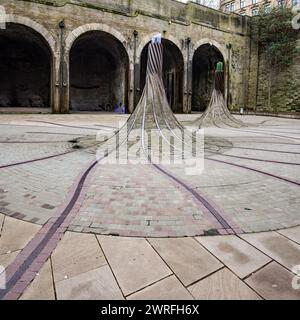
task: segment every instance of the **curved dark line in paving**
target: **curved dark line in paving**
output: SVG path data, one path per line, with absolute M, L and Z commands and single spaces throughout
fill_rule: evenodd
M 295 132 L 281 131 L 277 131 L 275 127 L 273 130 L 268 130 L 264 129 L 256 128 L 258 132 L 263 132 L 274 133 L 278 133 L 291 134 L 295 134 L 299 135 L 299 133 Z M 282 129 L 281 126 L 280 128 Z
M 270 152 L 279 153 L 294 154 L 296 155 L 300 154 L 300 152 L 287 151 L 283 151 L 271 149 L 254 148 L 248 147 L 233 146 L 229 148 L 232 149 L 237 149 L 252 150 L 259 151 Z M 227 148 L 229 147 L 225 145 L 209 144 L 207 145 L 215 147 L 214 146 Z
M 8 292 L 13 289 L 13 288 L 20 279 L 29 268 L 39 255 L 46 246 L 50 240 L 56 233 L 58 229 L 62 224 L 65 220 L 73 208 L 82 190 L 85 181 L 87 177 L 93 168 L 99 161 L 94 161 L 82 175 L 72 197 L 68 204 L 56 221 L 51 227 L 46 234 L 42 240 L 25 260 L 18 269 L 7 282 L 5 290 L 0 290 L 0 299 L 3 299 Z M 52 253 L 50 251 L 49 255 Z
M 191 194 L 192 194 L 195 199 L 202 204 L 228 233 L 236 233 L 235 230 L 218 211 L 215 207 L 210 204 L 208 200 L 201 196 L 197 191 L 192 188 L 186 183 L 174 175 L 168 172 L 159 165 L 152 162 L 151 157 L 145 149 L 143 142 L 142 144 L 143 150 L 148 160 L 154 167 L 177 183 L 178 184 Z M 153 114 L 155 121 L 157 127 L 159 131 L 161 136 L 163 137 L 162 130 L 157 119 L 157 115 L 154 107 L 153 110 Z M 144 115 L 142 123 L 142 131 L 145 131 L 145 108 L 144 110 Z M 169 129 L 170 127 L 166 117 L 164 117 L 164 121 Z M 173 130 L 170 130 L 172 134 L 178 139 L 178 137 L 174 134 Z M 178 124 L 182 130 L 181 125 L 178 121 Z
M 207 158 L 209 157 L 205 158 L 211 161 L 217 162 L 234 166 L 244 169 L 252 171 L 263 174 L 264 175 L 278 179 L 295 185 L 300 186 L 300 182 L 288 179 L 288 178 L 283 177 L 275 175 L 271 173 L 267 172 L 257 169 L 242 165 L 237 164 L 230 162 L 217 159 Z
M 61 124 L 53 122 L 44 121 L 38 120 L 25 120 L 29 122 L 33 122 L 49 124 L 61 127 L 73 128 L 82 129 L 94 130 L 98 131 L 101 129 L 88 127 L 79 126 L 69 125 Z
M 223 227 L 225 229 L 229 229 L 235 232 L 234 230 L 221 214 L 203 197 L 196 191 L 189 186 L 184 182 L 170 173 L 166 171 L 160 166 L 156 164 L 152 163 L 153 166 L 161 172 L 166 175 L 180 185 L 190 193 L 199 201 L 204 205 L 215 218 Z
M 78 136 L 86 136 L 90 134 L 74 133 L 68 133 L 52 132 L 45 132 L 39 131 L 41 132 L 36 131 L 38 132 L 24 132 L 27 134 L 38 134 L 53 135 L 64 135 L 75 136 L 73 135 Z
M 294 130 L 299 131 L 300 131 L 300 129 L 298 128 L 287 128 L 283 127 L 280 125 L 277 126 L 281 128 L 280 129 Z M 275 130 L 278 128 L 273 128 Z
M 0 168 L 1 169 L 2 169 L 19 165 L 21 165 L 35 162 L 49 159 L 57 157 L 68 154 L 72 153 L 76 151 L 81 150 L 79 149 L 77 150 L 72 150 L 57 154 L 44 157 L 34 159 L 18 162 L 5 165 L 1 165 Z
M 300 163 L 286 162 L 274 160 L 260 159 L 248 157 L 232 155 L 216 152 L 215 152 L 209 151 L 214 154 L 226 157 L 242 159 L 250 160 L 255 161 L 264 162 L 280 164 L 289 165 L 300 165 Z
M 0 299 L 18 299 L 35 277 L 37 271 L 39 271 L 51 254 L 60 240 L 70 223 L 71 222 L 65 223 L 66 219 L 77 213 L 75 209 L 78 205 L 78 201 L 85 183 L 91 171 L 96 165 L 99 162 L 104 159 L 107 155 L 105 155 L 100 158 L 92 162 L 73 184 L 76 187 L 69 192 L 72 198 L 68 198 L 62 212 L 59 212 L 59 215 L 57 219 L 54 218 L 49 220 L 35 236 L 25 247 L 12 263 L 6 269 L 8 276 L 7 288 L 4 291 L 0 289 Z M 127 133 L 127 139 L 133 127 L 133 124 Z M 116 148 L 120 147 L 125 141 L 126 139 L 115 147 Z M 74 209 L 75 213 L 71 213 Z M 51 222 L 52 219 L 56 222 Z M 48 226 L 49 222 L 51 227 Z
M 43 144 L 46 143 L 44 144 L 57 143 L 68 143 L 68 141 L 67 140 L 55 141 L 17 141 L 11 140 L 13 141 L 0 141 L 0 144 L 34 144 L 39 143 Z
M 99 125 L 95 124 L 94 126 L 102 128 L 106 128 L 118 130 L 120 128 L 111 126 L 103 125 Z
M 244 132 L 255 133 L 253 134 L 267 135 L 277 137 L 293 140 L 300 140 L 300 138 L 291 137 L 287 136 L 272 134 L 268 133 L 255 131 L 253 130 L 242 129 L 238 128 L 240 129 L 226 128 L 222 128 L 222 129 L 234 131 Z
M 272 142 L 266 141 L 268 142 L 260 141 L 251 141 L 252 144 L 261 144 L 265 143 L 275 145 L 284 145 L 299 146 L 300 144 L 300 143 L 295 143 L 279 142 Z M 248 143 L 248 141 L 244 141 L 244 143 Z M 239 141 L 238 141 L 238 143 L 243 143 Z M 264 138 L 269 138 L 267 137 L 261 137 Z M 229 137 L 232 138 L 234 137 Z
M 29 160 L 21 161 L 22 162 L 13 163 L 5 165 L 1 165 L 0 168 L 1 169 L 14 166 L 26 164 L 34 162 L 41 161 L 57 157 L 75 152 L 88 149 L 99 144 L 99 142 L 98 142 L 83 148 L 71 150 L 61 153 L 53 155 L 43 157 Z

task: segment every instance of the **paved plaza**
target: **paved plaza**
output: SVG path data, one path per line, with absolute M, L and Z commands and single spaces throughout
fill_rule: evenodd
M 299 278 L 296 274 L 300 268 L 300 169 L 300 121 L 295 119 L 255 116 L 236 116 L 249 125 L 242 128 L 205 128 L 204 133 L 204 169 L 201 175 L 187 175 L 181 165 L 155 167 L 150 164 L 111 164 L 104 161 L 96 161 L 95 135 L 112 135 L 119 125 L 126 122 L 128 115 L 99 113 L 82 113 L 66 115 L 42 114 L 2 114 L 0 119 L 0 265 L 6 266 L 9 287 L 2 299 L 300 299 Z M 176 116 L 184 125 L 189 126 L 198 114 Z

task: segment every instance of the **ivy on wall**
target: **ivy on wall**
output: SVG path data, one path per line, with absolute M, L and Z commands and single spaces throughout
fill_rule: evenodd
M 299 30 L 292 29 L 292 23 L 291 23 L 293 16 L 291 9 L 287 8 L 273 8 L 270 13 L 266 13 L 261 9 L 258 16 L 253 17 L 252 22 L 252 35 L 258 42 L 260 53 L 263 53 L 269 63 L 270 67 L 276 67 L 283 68 L 289 66 L 293 61 L 294 56 L 297 54 L 297 49 L 296 42 L 299 37 Z
M 260 93 L 260 98 L 264 98 L 265 104 L 259 107 L 277 113 L 278 111 L 288 109 L 287 103 L 294 94 L 295 89 L 294 86 L 296 84 L 287 83 L 285 74 L 291 72 L 291 67 L 295 61 L 295 57 L 298 53 L 297 44 L 297 40 L 300 39 L 300 31 L 293 29 L 292 25 L 293 13 L 290 8 L 274 8 L 267 14 L 261 7 L 259 15 L 252 18 L 252 38 L 258 43 L 259 74 L 258 79 L 263 89 Z M 285 98 L 282 101 L 282 93 Z

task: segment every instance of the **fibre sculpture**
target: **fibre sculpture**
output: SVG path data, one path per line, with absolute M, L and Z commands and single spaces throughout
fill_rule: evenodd
M 216 126 L 217 127 L 233 127 L 237 128 L 247 126 L 243 122 L 237 119 L 232 115 L 228 109 L 223 95 L 224 89 L 224 80 L 223 63 L 218 61 L 215 73 L 214 82 L 211 98 L 210 102 L 207 108 L 200 118 L 198 118 L 190 123 L 199 127 L 199 128 Z
M 156 35 L 152 40 L 148 47 L 148 56 L 145 86 L 138 104 L 134 111 L 124 126 L 119 129 L 114 135 L 119 137 L 117 139 L 118 143 L 115 147 L 115 139 L 108 138 L 102 146 L 107 150 L 118 149 L 119 154 L 119 158 L 127 157 L 128 151 L 131 147 L 131 150 L 135 149 L 135 154 L 145 158 L 147 163 L 160 163 L 162 158 L 167 159 L 171 157 L 173 159 L 186 159 L 195 158 L 195 147 L 196 135 L 185 129 L 179 121 L 175 117 L 169 105 L 165 91 L 162 76 L 163 54 L 163 47 L 161 41 L 161 35 Z M 108 157 L 111 151 L 106 151 Z M 154 139 L 149 139 L 150 134 Z M 123 147 L 126 145 L 127 149 Z M 104 152 L 100 152 L 100 155 Z

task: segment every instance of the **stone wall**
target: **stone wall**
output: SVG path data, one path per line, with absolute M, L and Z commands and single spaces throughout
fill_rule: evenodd
M 251 50 L 250 59 L 250 65 L 247 108 L 250 111 L 258 113 L 268 113 L 272 114 L 283 113 L 290 113 L 292 114 L 300 112 L 300 52 L 299 50 L 297 54 L 288 68 L 275 69 L 270 67 L 263 53 L 258 53 L 258 47 L 255 42 L 251 41 L 250 50 Z M 298 48 L 300 51 L 300 39 L 297 43 Z
M 276 113 L 285 112 L 300 112 L 300 52 L 295 58 L 292 64 L 288 68 L 281 70 L 270 70 L 268 64 L 263 55 L 261 57 L 258 78 L 257 104 L 256 109 L 259 112 L 272 112 Z M 300 40 L 298 40 L 298 47 L 300 51 Z
M 51 76 L 50 101 L 54 112 L 68 112 L 70 104 L 70 56 L 70 51 L 74 42 L 84 33 L 95 30 L 108 33 L 120 42 L 126 52 L 129 63 L 126 78 L 126 84 L 121 84 L 127 90 L 124 99 L 127 103 L 128 110 L 132 111 L 139 95 L 141 70 L 140 59 L 143 48 L 147 45 L 153 34 L 161 32 L 164 38 L 174 43 L 181 52 L 184 60 L 182 88 L 183 96 L 182 112 L 190 112 L 192 107 L 192 60 L 195 51 L 203 44 L 210 44 L 220 51 L 224 59 L 226 67 L 226 95 L 230 96 L 229 103 L 238 107 L 246 104 L 247 94 L 246 86 L 249 66 L 249 18 L 233 14 L 227 14 L 192 3 L 185 4 L 172 0 L 91 0 L 87 1 L 79 0 L 74 0 L 70 3 L 64 0 L 53 0 L 49 1 L 39 0 L 24 1 L 16 0 L 1 0 L 0 4 L 4 6 L 6 10 L 8 22 L 22 24 L 27 26 L 38 32 L 47 43 L 51 54 Z M 58 23 L 64 19 L 65 27 L 62 31 Z

